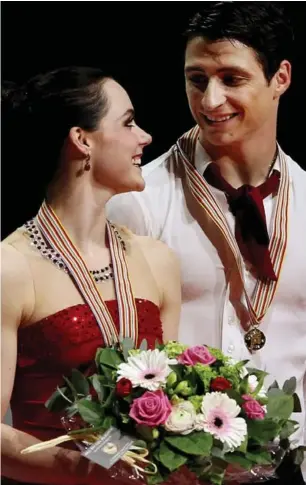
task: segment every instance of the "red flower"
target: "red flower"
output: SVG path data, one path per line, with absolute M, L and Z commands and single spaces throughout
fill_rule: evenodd
M 222 377 L 218 377 L 214 379 L 211 382 L 210 386 L 212 391 L 223 391 L 232 387 L 232 384 L 226 378 Z
M 125 378 L 121 378 L 117 383 L 115 392 L 118 397 L 125 397 L 129 395 L 131 393 L 132 389 L 132 384 L 130 380 Z

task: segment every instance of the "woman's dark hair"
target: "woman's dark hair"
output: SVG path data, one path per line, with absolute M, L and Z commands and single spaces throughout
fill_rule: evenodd
M 280 2 L 264 2 L 236 1 L 214 2 L 208 1 L 203 3 L 203 8 L 190 19 L 188 26 L 184 34 L 188 41 L 197 36 L 209 39 L 211 41 L 216 41 L 225 39 L 230 40 L 237 40 L 254 50 L 261 65 L 268 84 L 279 68 L 281 62 L 286 59 L 290 61 L 292 55 L 293 33 L 286 12 Z
M 85 130 L 92 131 L 96 130 L 101 119 L 107 112 L 109 107 L 107 98 L 103 90 L 103 85 L 106 80 L 111 78 L 98 68 L 70 66 L 61 68 L 37 75 L 20 87 L 16 87 L 13 83 L 3 82 L 1 103 L 2 117 L 2 164 L 4 168 L 6 184 L 10 184 L 16 200 L 23 198 L 28 194 L 28 201 L 20 200 L 20 204 L 27 204 L 31 213 L 37 209 L 44 196 L 46 187 L 53 177 L 59 160 L 60 154 L 72 126 L 79 126 Z M 5 210 L 5 199 L 2 206 Z

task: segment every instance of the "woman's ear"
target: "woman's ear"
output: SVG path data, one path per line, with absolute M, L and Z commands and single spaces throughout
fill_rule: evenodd
M 86 131 L 85 131 L 79 127 L 72 127 L 69 132 L 68 138 L 69 138 L 70 143 L 83 159 L 84 158 L 88 155 L 90 145 Z

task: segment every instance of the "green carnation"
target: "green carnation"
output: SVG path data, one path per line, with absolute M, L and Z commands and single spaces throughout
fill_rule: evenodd
M 201 410 L 201 406 L 203 401 L 203 396 L 193 395 L 195 396 L 190 396 L 188 399 L 193 405 L 197 413 L 198 412 Z
M 234 389 L 238 389 L 241 381 L 240 373 L 239 369 L 235 366 L 221 366 L 219 370 L 219 375 L 229 380 L 231 383 Z
M 209 389 L 211 380 L 218 376 L 218 375 L 215 370 L 214 370 L 209 366 L 199 363 L 194 366 L 194 369 L 197 374 L 203 383 L 206 391 L 207 390 Z
M 175 358 L 184 352 L 188 347 L 189 346 L 185 345 L 179 343 L 175 341 L 170 341 L 165 345 L 164 350 L 167 354 L 168 354 L 169 358 Z
M 128 355 L 130 356 L 134 356 L 139 354 L 141 351 L 140 349 L 132 349 L 128 351 Z
M 211 355 L 216 358 L 216 360 L 223 362 L 225 364 L 229 362 L 230 360 L 230 358 L 224 355 L 222 351 L 220 349 L 212 347 L 206 346 L 208 349 Z

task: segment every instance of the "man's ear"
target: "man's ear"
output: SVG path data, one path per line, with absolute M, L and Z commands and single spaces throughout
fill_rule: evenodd
M 291 83 L 291 65 L 289 61 L 285 60 L 283 61 L 282 61 L 278 70 L 274 76 L 274 92 L 275 98 L 277 98 L 284 94 L 289 87 Z

